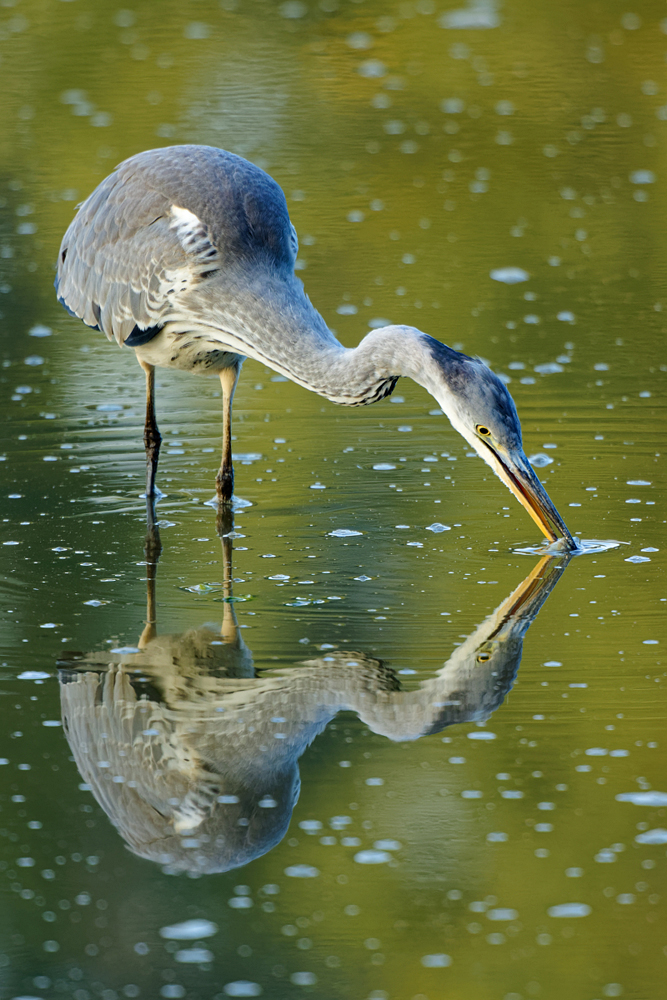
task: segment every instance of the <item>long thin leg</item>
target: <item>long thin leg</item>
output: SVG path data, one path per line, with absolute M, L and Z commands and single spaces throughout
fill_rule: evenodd
M 229 504 L 232 498 L 234 479 L 232 459 L 231 429 L 232 423 L 232 406 L 234 393 L 240 373 L 240 365 L 221 370 L 220 376 L 223 404 L 223 426 L 222 457 L 221 466 L 216 478 L 216 484 L 218 500 L 222 504 Z
M 158 464 L 161 436 L 157 425 L 155 413 L 155 385 L 154 366 L 138 359 L 146 377 L 146 415 L 144 431 L 144 440 L 146 456 L 146 497 L 155 497 L 155 480 Z
M 147 531 L 144 548 L 146 569 L 147 596 L 146 620 L 144 629 L 138 643 L 138 648 L 143 649 L 156 635 L 157 610 L 156 605 L 156 583 L 157 565 L 162 551 L 162 547 L 158 525 L 155 519 L 154 499 L 148 496 L 146 501 Z

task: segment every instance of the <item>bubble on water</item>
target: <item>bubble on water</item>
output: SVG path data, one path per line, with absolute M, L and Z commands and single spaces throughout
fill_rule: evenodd
M 492 29 L 498 27 L 501 23 L 501 19 L 497 9 L 498 5 L 497 0 L 470 0 L 469 6 L 448 11 L 440 15 L 438 22 L 442 28 L 458 30 L 467 29 Z
M 567 310 L 562 310 L 557 315 L 557 320 L 564 322 L 574 323 L 576 319 L 575 314 Z
M 590 906 L 583 903 L 575 902 L 560 904 L 550 907 L 547 912 L 550 917 L 557 918 L 575 918 L 584 917 L 590 914 L 592 910 Z
M 329 535 L 335 537 L 347 537 L 358 536 L 363 535 L 363 532 L 356 530 L 350 529 L 340 528 L 329 532 Z
M 45 359 L 43 357 L 36 355 L 30 355 L 24 359 L 24 363 L 29 366 L 40 366 L 44 363 Z
M 493 280 L 510 285 L 523 282 L 529 280 L 530 274 L 522 268 L 510 266 L 494 269 L 490 272 L 490 276 Z
M 358 852 L 354 856 L 354 861 L 360 864 L 368 865 L 381 864 L 386 863 L 392 859 L 392 855 L 385 850 L 366 849 Z
M 655 175 L 651 170 L 641 169 L 632 172 L 629 177 L 630 182 L 636 185 L 646 185 L 655 183 L 656 179 Z
M 24 671 L 16 677 L 17 679 L 24 680 L 44 680 L 49 678 L 50 674 L 46 672 L 42 671 Z
M 399 850 L 403 847 L 401 841 L 390 839 L 377 840 L 373 845 L 374 849 L 382 851 L 392 851 Z
M 509 839 L 507 833 L 501 832 L 489 832 L 486 837 L 487 842 L 492 843 L 501 842 L 505 842 Z
M 652 481 L 640 480 L 631 480 L 626 482 L 627 485 L 640 486 L 648 486 L 652 485 Z
M 298 878 L 313 878 L 317 877 L 321 874 L 318 869 L 310 865 L 304 864 L 290 866 L 284 870 L 284 874 L 289 877 Z
M 667 843 L 667 830 L 660 828 L 655 828 L 639 834 L 635 837 L 635 842 L 642 844 L 663 844 Z
M 536 454 L 529 456 L 529 461 L 535 468 L 541 468 L 553 463 L 554 459 L 544 453 L 536 453 Z
M 637 555 L 635 555 L 625 559 L 624 561 L 635 564 L 640 563 L 645 563 L 651 561 L 649 557 Z
M 29 336 L 40 338 L 44 338 L 48 337 L 52 335 L 52 330 L 48 327 L 44 325 L 40 324 L 35 324 L 28 332 Z
M 253 907 L 253 900 L 245 896 L 236 896 L 228 899 L 228 904 L 231 908 L 238 909 L 248 909 Z
M 450 526 L 445 525 L 439 522 L 434 522 L 434 523 L 426 527 L 425 531 L 426 530 L 432 531 L 434 533 L 440 533 L 451 530 Z
M 451 957 L 449 955 L 442 953 L 438 953 L 434 954 L 429 954 L 422 956 L 421 961 L 422 966 L 429 968 L 442 968 L 450 966 L 452 961 Z
M 191 919 L 178 924 L 163 926 L 159 931 L 160 937 L 171 940 L 192 940 L 210 937 L 216 934 L 218 930 L 218 926 L 214 923 L 205 919 Z
M 546 362 L 548 363 L 539 364 L 534 366 L 534 371 L 540 374 L 550 374 L 563 372 L 564 370 L 563 366 L 555 362 Z
M 177 962 L 187 964 L 196 964 L 213 962 L 214 954 L 209 950 L 202 948 L 192 948 L 188 949 L 179 950 L 175 953 L 174 957 Z
M 473 731 L 468 733 L 467 736 L 469 739 L 476 740 L 480 740 L 484 741 L 493 740 L 497 738 L 495 733 L 483 730 L 478 731 Z
M 658 808 L 667 806 L 667 793 L 656 791 L 639 791 L 641 792 L 620 793 L 615 796 L 617 801 L 628 802 L 639 805 L 644 805 Z
M 301 985 L 305 986 L 309 985 L 313 985 L 317 983 L 317 977 L 314 973 L 302 971 L 304 972 L 295 972 L 290 977 L 290 981 L 295 985 Z
M 495 908 L 488 911 L 486 915 L 489 920 L 496 921 L 509 921 L 518 920 L 519 914 L 517 910 L 509 908 Z
M 398 467 L 394 464 L 390 463 L 377 463 L 372 466 L 373 470 L 378 471 L 391 471 L 396 469 Z

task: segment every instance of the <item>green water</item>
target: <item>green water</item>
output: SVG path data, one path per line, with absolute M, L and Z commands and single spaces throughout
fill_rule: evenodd
M 84 0 L 1 0 L 0 16 L 0 251 L 2 598 L 0 785 L 0 997 L 330 998 L 362 1000 L 602 1000 L 607 997 L 662 1000 L 667 976 L 665 715 L 665 408 L 667 29 L 665 4 L 481 2 L 461 9 L 432 2 L 143 2 L 126 9 Z M 339 408 L 248 361 L 235 400 L 236 493 L 245 500 L 221 545 L 211 506 L 221 433 L 219 385 L 158 371 L 160 541 L 144 550 L 143 375 L 133 357 L 67 315 L 53 299 L 54 260 L 75 205 L 123 158 L 142 149 L 186 141 L 219 145 L 258 162 L 282 184 L 301 245 L 298 266 L 310 297 L 346 346 L 356 344 L 375 321 L 408 323 L 485 360 L 507 377 L 522 420 L 525 448 L 573 534 L 623 542 L 611 551 L 544 563 L 517 550 L 540 542 L 532 521 L 415 384 L 400 381 L 392 398 L 358 411 Z M 529 279 L 513 285 L 489 277 L 500 268 L 522 268 Z M 208 818 L 190 829 L 184 804 Z

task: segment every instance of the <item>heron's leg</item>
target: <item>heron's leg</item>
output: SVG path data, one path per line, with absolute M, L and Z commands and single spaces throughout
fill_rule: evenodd
M 231 503 L 234 481 L 232 458 L 231 430 L 232 420 L 232 406 L 234 393 L 240 372 L 240 365 L 221 370 L 220 375 L 223 403 L 223 426 L 222 457 L 221 466 L 216 478 L 217 495 L 220 503 Z
M 155 497 L 155 480 L 158 464 L 161 436 L 157 425 L 155 413 L 155 385 L 154 366 L 138 359 L 146 377 L 146 415 L 144 431 L 144 439 L 146 458 L 146 497 Z

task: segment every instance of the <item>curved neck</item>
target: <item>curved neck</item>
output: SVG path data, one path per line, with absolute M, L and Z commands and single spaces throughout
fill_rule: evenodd
M 408 376 L 423 386 L 441 403 L 444 388 L 443 367 L 456 369 L 464 357 L 415 328 L 406 326 L 390 326 L 369 332 L 355 349 L 343 347 L 307 297 L 298 277 L 266 273 L 248 279 L 247 274 L 225 276 L 224 290 L 219 283 L 209 301 L 211 324 L 224 332 L 226 342 L 241 354 L 254 358 L 303 386 L 335 402 L 348 405 L 362 405 L 374 402 L 390 393 L 399 377 Z

